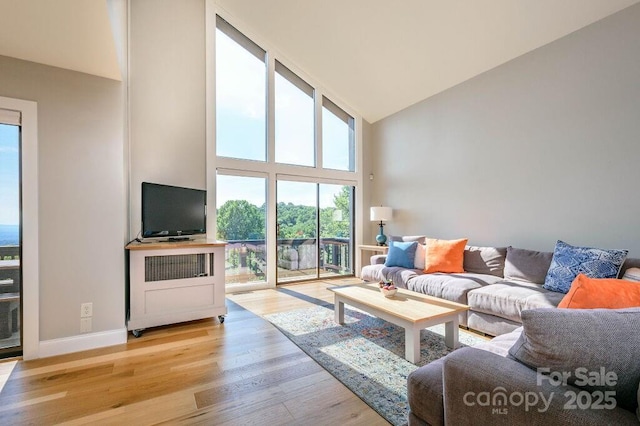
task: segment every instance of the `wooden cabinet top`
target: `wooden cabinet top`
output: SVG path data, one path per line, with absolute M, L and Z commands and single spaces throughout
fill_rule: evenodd
M 227 245 L 227 242 L 223 241 L 202 239 L 194 239 L 196 240 L 180 241 L 160 241 L 142 242 L 134 241 L 128 244 L 125 248 L 128 250 L 160 250 L 186 248 L 213 247 L 223 247 Z

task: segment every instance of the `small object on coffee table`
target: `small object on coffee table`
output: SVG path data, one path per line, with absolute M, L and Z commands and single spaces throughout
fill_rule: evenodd
M 386 297 L 391 297 L 395 295 L 397 291 L 397 289 L 394 284 L 392 280 L 386 281 L 387 280 L 383 280 L 379 282 L 379 287 L 382 294 Z

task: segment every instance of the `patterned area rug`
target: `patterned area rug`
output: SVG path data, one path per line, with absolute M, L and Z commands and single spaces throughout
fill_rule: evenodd
M 444 343 L 444 325 L 432 327 L 421 331 L 421 359 L 417 366 L 404 359 L 404 329 L 358 310 L 345 307 L 345 325 L 341 326 L 335 323 L 333 305 L 328 305 L 263 316 L 278 328 L 292 341 L 393 425 L 406 425 L 408 408 L 406 387 L 408 375 L 419 366 L 424 365 L 451 352 Z M 472 346 L 485 340 L 471 333 L 459 330 L 461 346 Z

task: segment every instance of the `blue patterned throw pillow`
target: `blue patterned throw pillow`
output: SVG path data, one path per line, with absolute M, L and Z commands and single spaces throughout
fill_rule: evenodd
M 414 264 L 415 252 L 417 248 L 417 242 L 407 242 L 389 241 L 389 249 L 385 263 L 385 267 L 402 267 L 412 269 L 414 269 Z
M 568 292 L 573 281 L 580 272 L 591 278 L 617 278 L 622 265 L 628 253 L 628 250 L 608 250 L 596 248 L 572 246 L 562 241 L 558 240 L 555 247 L 550 267 L 547 273 L 543 287 L 548 290 L 564 293 Z

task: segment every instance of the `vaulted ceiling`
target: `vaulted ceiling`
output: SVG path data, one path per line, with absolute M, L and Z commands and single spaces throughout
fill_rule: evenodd
M 337 98 L 354 109 L 370 122 L 374 122 L 510 60 L 555 40 L 640 1 L 633 0 L 402 0 L 214 0 L 236 26 L 265 42 L 275 49 L 290 63 L 318 82 Z M 106 0 L 0 0 L 0 54 L 115 79 L 120 76 L 110 25 Z
M 107 0 L 0 0 L 0 55 L 7 56 L 118 80 L 121 78 L 107 7 Z

